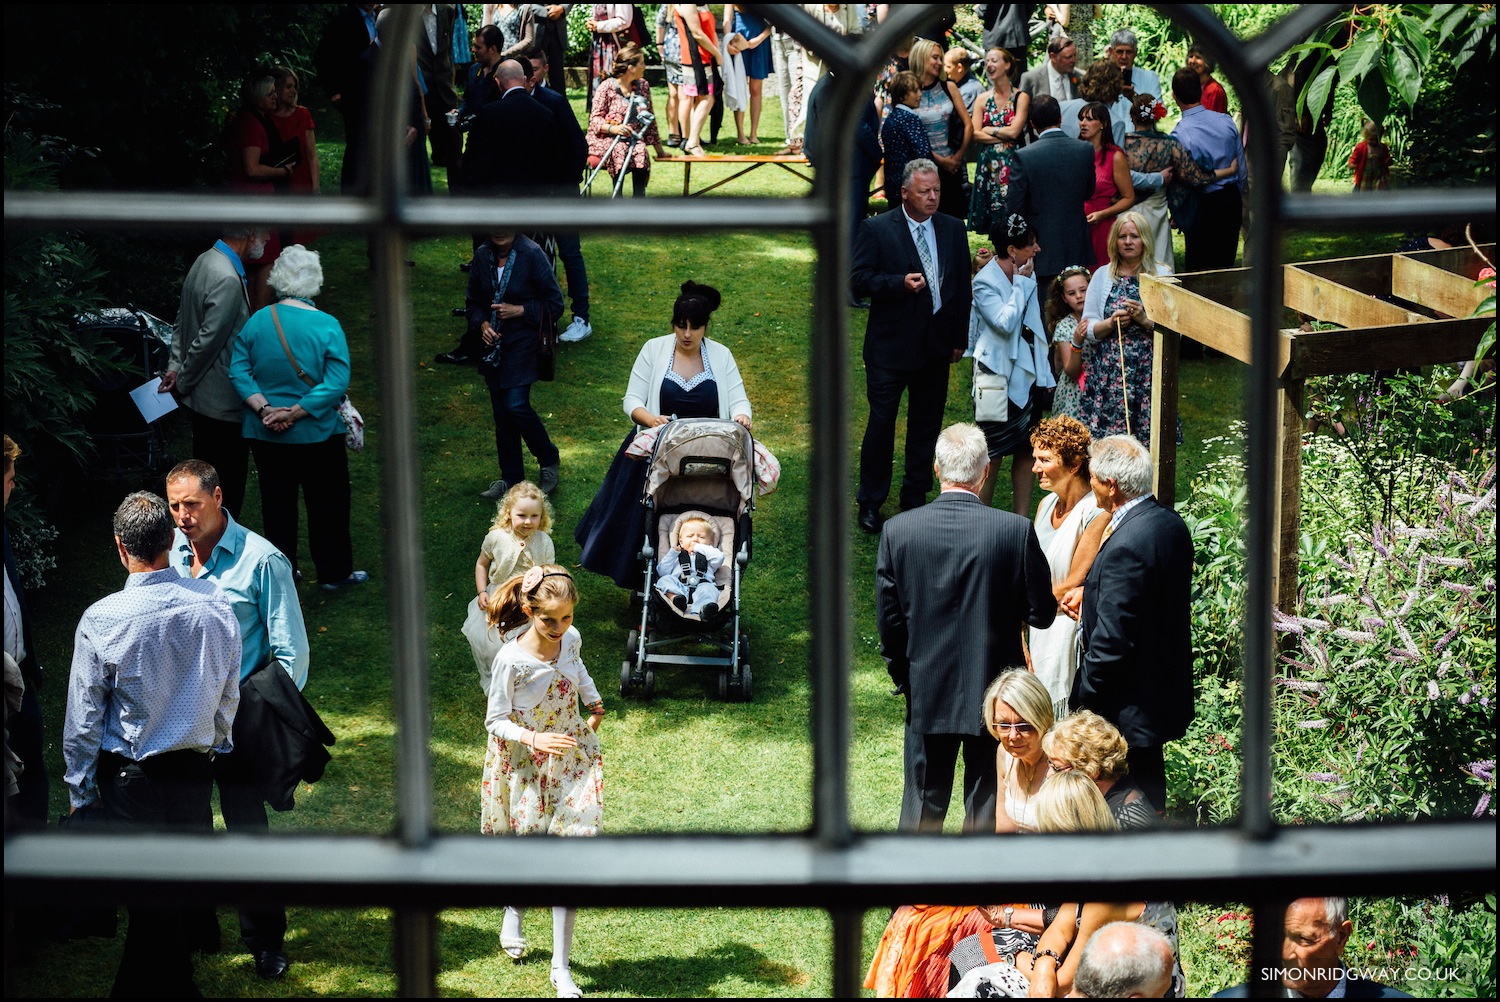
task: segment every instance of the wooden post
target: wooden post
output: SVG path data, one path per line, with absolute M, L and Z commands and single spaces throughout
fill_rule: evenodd
M 1179 409 L 1179 360 L 1181 335 L 1158 323 L 1154 332 L 1154 349 L 1151 381 L 1152 393 L 1150 450 L 1154 464 L 1154 495 L 1159 503 L 1169 508 L 1175 505 L 1177 458 L 1176 428 Z
M 1277 608 L 1289 614 L 1295 614 L 1298 591 L 1301 481 L 1301 444 L 1305 383 L 1302 378 L 1284 378 L 1278 391 L 1279 421 L 1278 446 L 1280 457 L 1276 495 L 1278 532 L 1273 563 L 1273 591 Z

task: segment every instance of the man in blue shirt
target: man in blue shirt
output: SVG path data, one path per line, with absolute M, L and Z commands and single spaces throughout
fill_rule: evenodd
M 239 625 L 241 641 L 240 681 L 274 658 L 300 690 L 306 683 L 309 659 L 308 641 L 290 561 L 263 537 L 242 527 L 224 507 L 216 470 L 200 460 L 187 460 L 173 468 L 166 477 L 168 503 L 178 528 L 171 554 L 172 565 L 182 577 L 210 579 L 225 592 Z M 269 827 L 256 765 L 231 754 L 218 757 L 214 768 L 225 825 L 232 832 L 265 832 Z M 270 980 L 283 976 L 289 963 L 283 948 L 286 923 L 285 909 L 280 904 L 240 909 L 241 939 L 254 957 L 257 974 Z M 217 938 L 216 927 L 202 934 L 210 947 Z
M 1183 226 L 1185 250 L 1185 270 L 1189 272 L 1233 267 L 1243 215 L 1242 192 L 1246 177 L 1246 162 L 1237 127 L 1229 116 L 1202 107 L 1202 84 L 1193 69 L 1185 67 L 1175 74 L 1172 81 L 1173 94 L 1183 114 L 1173 134 L 1199 163 L 1209 158 L 1211 170 L 1223 168 L 1238 161 L 1238 170 L 1233 178 L 1209 181 L 1196 196 L 1196 211 Z
M 231 751 L 231 726 L 239 701 L 240 630 L 223 592 L 211 581 L 184 579 L 169 567 L 173 525 L 166 502 L 154 493 L 138 492 L 127 497 L 114 516 L 114 541 L 121 561 L 129 573 L 124 589 L 93 604 L 77 627 L 64 727 L 65 778 L 73 811 L 100 801 L 109 820 L 130 827 L 212 830 L 213 754 Z M 190 940 L 183 935 L 183 913 L 177 908 L 130 906 L 127 937 L 112 994 L 117 997 L 198 995 L 192 981 Z

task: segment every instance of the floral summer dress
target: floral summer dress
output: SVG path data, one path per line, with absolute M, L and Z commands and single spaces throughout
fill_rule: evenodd
M 1121 342 L 1112 330 L 1098 335 L 1098 340 L 1086 342 L 1083 357 L 1084 383 L 1077 416 L 1095 438 L 1127 433 L 1126 396 L 1129 403 L 1129 433 L 1145 444 L 1150 443 L 1151 379 L 1154 350 L 1153 334 L 1141 325 L 1130 323 L 1123 330 L 1124 384 L 1122 389 Z M 1139 282 L 1135 276 L 1114 278 L 1103 308 L 1103 315 L 1108 316 L 1126 299 L 1139 301 Z
M 976 165 L 969 214 L 969 230 L 986 234 L 1005 218 L 1009 178 L 1015 162 L 1016 145 L 1010 141 L 981 146 Z M 1003 107 L 998 104 L 992 90 L 986 102 L 978 128 L 1005 127 L 1010 125 L 1015 116 L 1015 91 Z
M 1057 417 L 1066 416 L 1078 419 L 1081 393 L 1078 380 L 1059 372 L 1052 408 L 1052 416 Z M 1054 344 L 1071 343 L 1078 323 L 1071 315 L 1059 321 L 1054 330 L 1053 340 Z
M 512 641 L 496 657 L 489 704 L 492 721 L 483 769 L 481 791 L 481 833 L 486 834 L 593 836 L 601 832 L 603 771 L 599 740 L 579 711 L 579 696 L 592 706 L 602 700 L 580 657 L 581 640 L 574 628 L 566 632 L 556 664 L 535 660 Z M 567 733 L 576 739 L 577 745 L 558 756 L 535 750 L 517 736 L 510 739 L 498 736 L 505 720 L 524 730 Z M 535 705 L 522 707 L 534 697 Z

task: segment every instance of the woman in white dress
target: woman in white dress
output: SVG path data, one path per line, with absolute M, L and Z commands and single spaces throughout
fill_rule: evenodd
M 1045 629 L 1031 628 L 1027 639 L 1035 677 L 1045 685 L 1051 695 L 1057 717 L 1066 715 L 1068 699 L 1079 660 L 1078 623 L 1062 611 L 1077 604 L 1064 601 L 1069 592 L 1079 590 L 1097 553 L 1108 518 L 1096 517 L 1102 514 L 1090 487 L 1088 467 L 1089 433 L 1080 422 L 1068 416 L 1043 420 L 1031 435 L 1033 470 L 1040 478 L 1042 488 L 1051 492 L 1040 503 L 1034 528 L 1048 560 L 1054 593 L 1059 603 L 1059 614 L 1053 625 Z

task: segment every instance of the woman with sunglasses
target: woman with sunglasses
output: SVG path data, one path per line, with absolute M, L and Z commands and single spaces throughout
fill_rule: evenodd
M 1033 832 L 1037 830 L 1036 808 L 1032 800 L 1052 771 L 1042 746 L 1042 737 L 1054 724 L 1053 700 L 1046 687 L 1030 672 L 1021 668 L 1005 670 L 991 685 L 983 699 L 983 714 L 987 729 L 1000 741 L 997 753 L 998 803 L 996 833 Z

